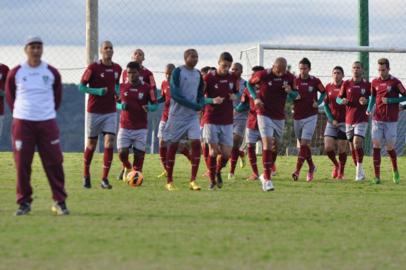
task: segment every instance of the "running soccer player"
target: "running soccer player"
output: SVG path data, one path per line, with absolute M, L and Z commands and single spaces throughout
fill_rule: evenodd
M 132 168 L 136 171 L 142 172 L 143 164 L 145 155 L 147 134 L 147 119 L 148 103 L 152 104 L 156 103 L 155 91 L 150 88 L 150 86 L 139 79 L 141 67 L 137 62 L 130 62 L 127 66 L 126 71 L 128 78 L 128 83 L 124 83 L 120 85 L 120 97 L 121 103 L 116 104 L 120 110 L 121 108 L 120 119 L 120 127 L 117 138 L 117 145 L 120 161 L 122 162 L 124 169 L 122 180 L 125 181 L 127 174 Z M 128 159 L 129 153 L 129 149 L 132 145 L 134 153 L 134 160 L 132 167 Z
M 203 81 L 199 71 L 195 67 L 198 61 L 198 52 L 194 49 L 189 49 L 184 52 L 185 65 L 175 68 L 171 76 L 170 90 L 171 100 L 168 119 L 164 131 L 167 135 L 167 140 L 169 144 L 168 148 L 166 161 L 167 179 L 166 189 L 170 191 L 176 190 L 173 180 L 173 169 L 175 162 L 175 158 L 179 142 L 182 138 L 187 137 L 191 142 L 192 168 L 189 188 L 196 191 L 201 189 L 196 182 L 196 178 L 199 166 L 201 153 L 200 140 L 200 133 L 198 113 L 204 107 Z
M 399 94 L 406 97 L 406 91 L 400 80 L 390 74 L 390 67 L 389 60 L 385 58 L 382 58 L 377 61 L 379 77 L 374 79 L 371 84 L 371 97 L 368 106 L 367 115 L 371 114 L 373 106 L 376 103 L 375 111 L 373 115 L 372 126 L 373 160 L 375 176 L 373 183 L 377 184 L 381 183 L 380 173 L 381 153 L 381 149 L 382 143 L 384 143 L 387 151 L 392 163 L 393 182 L 399 185 L 400 177 L 397 162 L 397 156 L 394 147 L 396 142 L 397 132 L 397 124 L 399 112 L 399 102 L 406 99 L 399 99 Z
M 4 118 L 4 104 L 5 88 L 5 84 L 8 72 L 9 72 L 9 70 L 8 66 L 5 65 L 0 63 L 0 140 L 2 134 Z
M 39 37 L 29 37 L 26 42 L 24 49 L 28 60 L 14 68 L 8 73 L 6 84 L 6 99 L 13 116 L 12 127 L 12 141 L 14 158 L 17 174 L 17 201 L 19 207 L 15 214 L 19 216 L 28 214 L 31 210 L 32 196 L 33 191 L 31 185 L 32 162 L 36 148 L 37 148 L 52 191 L 53 199 L 56 203 L 51 207 L 52 211 L 58 215 L 68 215 L 69 211 L 65 203 L 67 196 L 65 188 L 65 179 L 63 167 L 63 157 L 60 144 L 59 131 L 56 120 L 56 112 L 60 106 L 62 98 L 62 86 L 60 73 L 53 67 L 40 59 L 43 53 L 43 40 Z
M 325 95 L 325 88 L 318 78 L 309 74 L 311 67 L 311 63 L 308 58 L 303 58 L 299 63 L 299 76 L 294 80 L 298 90 L 301 99 L 295 99 L 293 108 L 294 130 L 296 138 L 300 141 L 300 148 L 297 159 L 296 170 L 293 172 L 292 177 L 294 181 L 298 180 L 302 166 L 305 160 L 307 161 L 309 168 L 306 181 L 311 182 L 313 179 L 316 168 L 313 162 L 310 145 L 316 126 L 317 122 L 318 106 L 322 103 Z M 318 98 L 318 92 L 320 93 L 320 97 Z
M 206 172 L 202 175 L 209 178 L 209 169 L 210 165 L 209 164 L 209 147 L 207 143 L 205 142 L 204 137 L 203 131 L 204 123 L 204 111 L 203 109 L 200 115 L 200 122 L 201 142 L 201 146 L 206 167 Z M 211 66 L 206 66 L 202 68 L 201 67 L 200 73 L 201 71 L 202 78 L 203 78 L 207 75 L 211 68 L 209 67 Z
M 240 146 L 241 148 L 243 142 L 248 115 L 248 111 L 240 111 L 234 110 L 233 129 L 233 146 L 231 151 L 230 166 L 230 171 L 228 177 L 229 180 L 235 179 L 234 174 L 239 155 L 243 156 L 241 158 L 243 161 L 245 157 L 243 151 L 240 151 Z M 237 95 L 237 99 L 233 103 L 234 108 L 240 103 L 240 99 L 246 87 L 246 82 L 241 76 L 243 72 L 243 66 L 239 63 L 234 63 L 231 68 L 231 72 L 238 81 L 239 87 L 239 91 Z
M 223 52 L 219 57 L 217 70 L 209 72 L 204 78 L 205 84 L 205 93 L 208 103 L 205 107 L 204 118 L 204 126 L 203 131 L 205 140 L 209 147 L 209 172 L 210 182 L 209 189 L 212 190 L 216 187 L 222 188 L 223 184 L 221 173 L 222 168 L 225 167 L 230 156 L 233 143 L 233 101 L 237 99 L 237 94 L 239 90 L 239 80 L 229 72 L 233 61 L 231 54 L 227 52 Z
M 282 133 L 285 122 L 285 105 L 288 94 L 293 100 L 299 97 L 298 92 L 292 89 L 296 89 L 294 76 L 286 70 L 287 66 L 287 62 L 285 58 L 279 57 L 274 61 L 272 68 L 256 72 L 249 81 L 248 88 L 252 97 L 254 98 L 256 109 L 258 125 L 263 146 L 263 154 L 262 158 L 264 170 L 264 174 L 260 176 L 263 191 L 271 191 L 275 189 L 271 180 L 272 158 L 272 151 L 273 141 L 278 138 L 282 138 Z M 254 85 L 259 85 L 258 94 L 253 88 Z
M 119 80 L 122 70 L 120 66 L 112 61 L 113 51 L 113 44 L 109 41 L 103 41 L 100 47 L 100 52 L 102 59 L 88 66 L 83 75 L 79 86 L 79 90 L 84 93 L 88 93 L 89 97 L 87 107 L 88 116 L 87 121 L 87 137 L 88 137 L 84 154 L 84 171 L 83 186 L 88 189 L 91 188 L 91 182 L 90 167 L 94 152 L 97 145 L 98 137 L 102 133 L 104 137 L 104 146 L 103 169 L 101 185 L 102 189 L 111 189 L 112 187 L 109 182 L 108 176 L 113 157 L 113 153 L 114 141 L 117 127 L 116 100 L 119 94 Z
M 363 142 L 366 134 L 368 123 L 368 117 L 366 113 L 367 109 L 368 99 L 370 95 L 370 83 L 363 78 L 363 67 L 361 62 L 357 61 L 352 64 L 352 78 L 344 82 L 342 86 L 339 94 L 336 99 L 336 103 L 346 105 L 346 115 L 345 119 L 346 125 L 346 134 L 347 138 L 350 142 L 350 148 L 355 149 L 357 162 L 356 169 L 356 174 L 355 181 L 363 181 L 365 178 L 365 173 L 362 165 L 364 153 L 363 148 Z
M 132 57 L 132 61 L 137 62 L 141 67 L 139 79 L 149 85 L 152 89 L 156 91 L 156 85 L 154 77 L 152 72 L 142 65 L 145 59 L 145 54 L 143 50 L 139 48 L 135 50 L 134 51 Z M 122 81 L 123 83 L 127 83 L 128 81 L 128 77 L 126 69 L 125 71 L 124 69 L 122 77 Z
M 340 65 L 333 68 L 332 75 L 332 82 L 326 85 L 326 96 L 324 100 L 324 109 L 328 120 L 324 134 L 324 146 L 326 154 L 332 162 L 334 166 L 332 173 L 332 178 L 340 180 L 344 179 L 344 171 L 347 158 L 347 142 L 345 130 L 345 121 L 346 109 L 344 105 L 339 105 L 336 101 L 336 99 L 343 83 L 344 71 Z M 335 150 L 337 146 L 339 161 L 338 163 Z

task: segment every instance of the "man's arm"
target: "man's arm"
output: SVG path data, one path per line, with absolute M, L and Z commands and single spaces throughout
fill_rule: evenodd
M 201 110 L 202 107 L 198 104 L 188 100 L 181 95 L 180 92 L 180 82 L 179 84 L 180 78 L 180 70 L 181 69 L 177 68 L 173 71 L 171 78 L 170 88 L 171 98 L 181 105 L 186 107 L 197 111 Z M 199 97 L 199 92 L 198 95 Z
M 55 110 L 58 110 L 61 104 L 62 100 L 62 85 L 61 76 L 59 72 L 53 67 L 49 66 L 50 69 L 53 74 L 55 79 L 54 81 L 53 88 L 54 94 Z
M 20 66 L 18 66 L 10 71 L 7 76 L 5 87 L 5 91 L 6 101 L 9 107 L 11 112 L 13 112 L 15 99 L 16 95 L 16 87 L 15 76 Z

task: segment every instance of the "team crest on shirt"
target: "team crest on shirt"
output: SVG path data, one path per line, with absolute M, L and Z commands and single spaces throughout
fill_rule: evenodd
M 218 85 L 217 82 L 214 86 L 215 89 L 218 89 Z
M 313 86 L 309 86 L 308 89 L 309 94 L 310 93 L 313 92 L 314 88 Z
M 139 80 L 142 82 L 144 82 L 144 80 L 143 76 L 139 76 Z
M 270 86 L 272 86 L 272 81 L 269 81 L 268 84 Z
M 103 79 L 104 77 L 104 73 L 101 73 L 100 75 Z
M 392 88 L 391 86 L 387 86 L 387 91 L 388 93 L 391 92 Z
M 115 79 L 118 79 L 118 72 L 114 72 L 114 75 Z
M 229 85 L 230 90 L 232 90 L 234 87 L 234 83 L 232 82 L 230 82 Z
M 138 93 L 138 98 L 139 100 L 143 99 L 144 95 L 144 93 Z
M 49 80 L 49 76 L 45 75 L 43 75 L 42 78 L 45 84 L 47 84 Z
M 124 96 L 128 97 L 126 96 L 128 96 L 128 92 L 124 92 Z
M 361 90 L 361 94 L 364 95 L 366 91 L 363 87 Z

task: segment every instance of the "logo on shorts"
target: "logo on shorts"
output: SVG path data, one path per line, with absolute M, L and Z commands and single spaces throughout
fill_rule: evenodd
M 15 143 L 15 147 L 17 151 L 19 151 L 23 148 L 22 147 L 23 144 L 21 140 L 16 140 Z
M 234 83 L 230 82 L 229 85 L 230 90 L 232 90 L 234 86 Z
M 138 99 L 141 100 L 143 98 L 144 94 L 145 93 L 139 93 L 138 95 Z
M 50 142 L 52 144 L 50 145 L 55 145 L 59 143 L 60 141 L 61 140 L 57 139 L 55 140 L 54 140 Z
M 309 94 L 310 93 L 313 92 L 314 88 L 313 86 L 309 86 L 308 89 Z
M 42 78 L 45 84 L 47 84 L 49 80 L 49 76 L 45 75 L 43 75 Z
M 366 91 L 363 87 L 361 90 L 361 94 L 364 95 Z

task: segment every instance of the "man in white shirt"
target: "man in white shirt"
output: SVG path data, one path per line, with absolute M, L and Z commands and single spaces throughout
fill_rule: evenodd
M 31 174 L 31 166 L 36 146 L 41 158 L 52 192 L 55 203 L 52 207 L 52 211 L 58 215 L 65 215 L 69 214 L 65 201 L 67 196 L 64 183 L 63 158 L 59 138 L 59 130 L 56 121 L 56 111 L 61 104 L 62 90 L 61 77 L 58 71 L 53 67 L 41 60 L 43 49 L 43 43 L 40 37 L 29 37 L 26 42 L 24 50 L 27 56 L 27 60 L 10 71 L 6 81 L 6 100 L 13 114 L 12 131 L 12 142 L 17 175 L 17 202 L 20 206 L 15 215 L 25 215 L 30 212 L 32 199 Z

